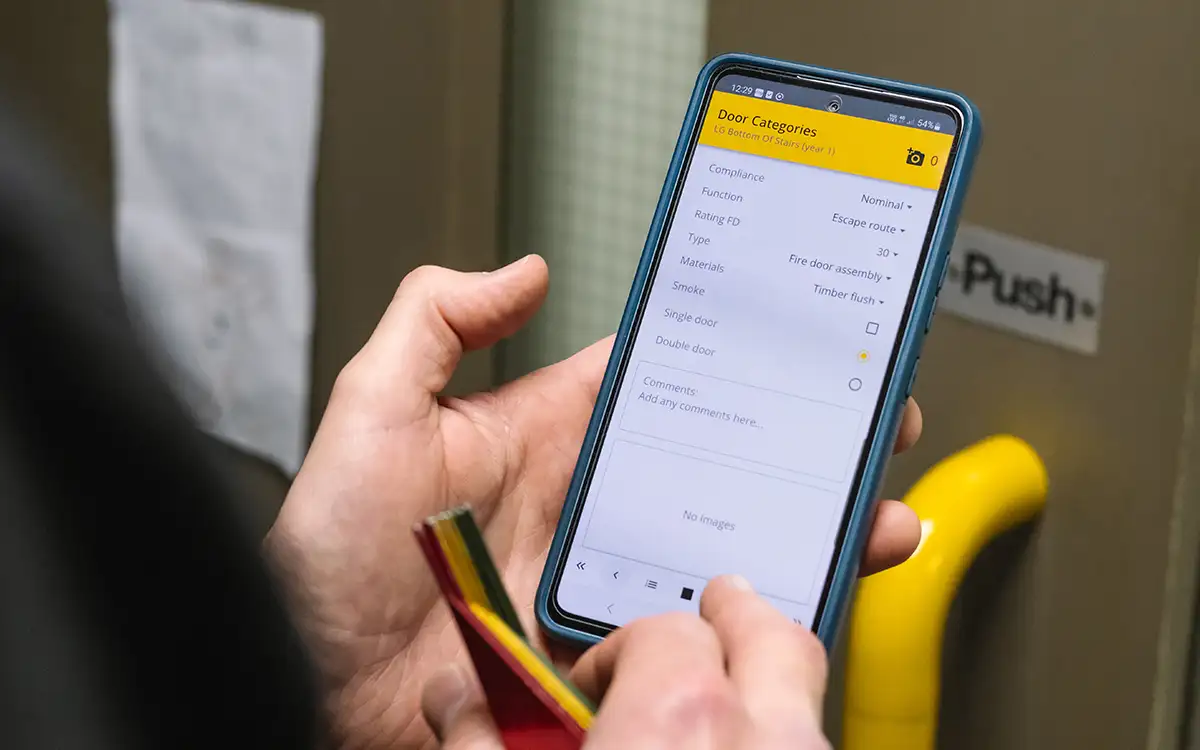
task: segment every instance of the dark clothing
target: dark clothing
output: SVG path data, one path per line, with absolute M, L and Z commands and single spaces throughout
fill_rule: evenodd
M 304 651 L 260 555 L 260 547 L 236 516 L 237 495 L 215 468 L 207 445 L 159 377 L 128 320 L 105 231 L 69 195 L 68 185 L 27 137 L 0 121 L 0 673 L 0 747 L 6 750 L 98 748 L 313 748 L 318 740 L 315 684 Z

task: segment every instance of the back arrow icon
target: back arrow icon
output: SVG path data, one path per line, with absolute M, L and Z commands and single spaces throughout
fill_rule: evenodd
M 612 609 L 614 605 L 615 604 L 611 604 L 607 606 L 607 610 L 610 614 L 612 613 Z
M 582 561 L 581 561 L 577 563 L 577 568 L 581 570 L 585 570 L 586 568 L 586 563 Z
M 613 573 L 613 577 L 614 579 L 618 579 L 619 573 L 619 571 L 614 571 Z

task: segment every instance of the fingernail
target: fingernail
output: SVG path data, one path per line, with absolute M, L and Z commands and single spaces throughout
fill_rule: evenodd
M 517 268 L 526 263 L 527 263 L 532 256 L 532 254 L 527 254 L 527 255 L 515 261 L 509 263 L 493 271 L 483 272 L 486 274 L 496 274 L 505 273 Z
M 748 580 L 742 576 L 738 575 L 729 575 L 727 578 L 729 585 L 742 591 L 753 592 L 754 590 L 752 586 Z

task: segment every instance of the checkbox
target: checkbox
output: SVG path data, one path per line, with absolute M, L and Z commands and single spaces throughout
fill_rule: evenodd
M 879 324 L 876 322 L 868 322 L 866 326 L 866 333 L 869 335 L 877 335 L 879 328 Z

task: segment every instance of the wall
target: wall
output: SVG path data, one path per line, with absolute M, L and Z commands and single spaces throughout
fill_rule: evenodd
M 990 432 L 1011 431 L 1030 440 L 1049 463 L 1053 485 L 1047 516 L 1032 531 L 1004 540 L 974 570 L 958 604 L 948 651 L 942 748 L 1115 749 L 1171 746 L 1195 578 L 1196 476 L 1181 473 L 1198 445 L 1184 433 L 1189 345 L 1196 333 L 1197 234 L 1190 221 L 1198 201 L 1195 120 L 1198 109 L 1197 8 L 1180 0 L 1153 0 L 1133 6 L 1089 4 L 1087 15 L 1067 0 L 957 3 L 800 5 L 780 0 L 710 0 L 709 51 L 746 50 L 957 88 L 979 101 L 988 131 L 966 219 L 1105 259 L 1109 270 L 1100 355 L 1087 359 L 942 316 L 934 323 L 916 392 L 926 411 L 928 433 L 920 447 L 894 465 L 888 491 L 896 496 L 934 460 Z M 295 2 L 326 17 L 327 65 L 317 209 L 318 314 L 314 358 L 314 422 L 340 366 L 365 339 L 404 272 L 425 261 L 480 268 L 497 263 L 499 154 L 506 61 L 503 3 Z M 616 217 L 591 205 L 578 170 L 604 163 L 615 138 L 587 157 L 568 148 L 531 169 L 563 168 L 542 193 L 515 199 L 510 252 L 553 251 L 571 237 L 575 255 L 551 257 L 555 268 L 571 265 L 571 282 L 555 271 L 551 312 L 543 315 L 516 370 L 560 355 L 615 325 L 694 72 L 675 65 L 662 86 L 660 122 L 633 162 L 602 185 L 604 197 L 622 207 Z M 103 3 L 42 0 L 0 6 L 0 79 L 22 95 L 98 207 L 109 210 L 106 19 Z M 598 43 L 585 5 L 516 3 L 514 13 L 538 29 L 558 18 L 556 56 L 581 48 L 610 77 L 621 71 L 609 49 L 646 64 L 663 45 L 686 51 L 689 30 L 669 27 L 669 13 L 636 37 L 626 30 Z M 546 66 L 518 27 L 515 61 L 535 80 L 548 80 L 568 112 L 589 102 L 563 98 L 567 92 L 603 92 L 584 66 L 572 78 Z M 268 519 L 286 484 L 275 473 L 231 453 L 230 459 L 265 500 L 255 511 L 259 524 Z M 532 152 L 562 141 L 527 116 L 537 107 L 517 98 L 513 117 Z M 621 105 L 647 106 L 655 97 L 610 88 L 605 123 L 619 129 L 633 122 Z M 472 388 L 492 381 L 491 360 L 484 355 L 468 362 L 455 388 Z M 554 229 L 522 224 L 566 207 L 574 212 Z M 574 321 L 563 338 L 549 321 Z M 837 728 L 836 688 L 830 727 Z M 581 37 L 561 36 L 564 23 Z
M 1197 277 L 1196 206 L 1200 204 L 1195 118 L 1200 114 L 1196 5 L 1182 0 L 1086 5 L 1060 0 L 803 4 L 774 0 L 712 0 L 710 14 L 710 53 L 741 50 L 953 88 L 975 98 L 983 113 L 986 137 L 965 220 L 1106 260 L 1109 265 L 1099 356 L 1084 357 L 939 315 L 928 343 L 915 393 L 925 410 L 927 437 L 890 472 L 889 493 L 897 495 L 934 460 L 990 433 L 1009 431 L 1030 440 L 1049 465 L 1052 487 L 1047 513 L 1031 535 L 1006 541 L 975 570 L 959 602 L 947 655 L 942 748 L 1107 749 L 1171 746 L 1178 690 L 1164 690 L 1155 702 L 1156 686 L 1175 681 L 1184 654 L 1177 613 L 1191 598 L 1193 542 L 1170 532 L 1196 494 L 1177 502 Z
M 432 3 L 367 1 L 299 0 L 275 4 L 317 11 L 325 18 L 325 81 L 316 202 L 317 311 L 314 336 L 312 422 L 315 428 L 337 372 L 368 336 L 405 273 L 422 263 L 437 263 L 467 270 L 495 267 L 499 261 L 499 180 L 506 27 L 506 5 L 455 0 Z M 100 210 L 111 217 L 111 159 L 109 153 L 107 15 L 105 3 L 68 0 L 5 3 L 0 10 L 0 84 L 17 93 Z M 284 478 L 266 466 L 227 449 L 231 469 L 240 472 L 261 502 L 248 510 L 259 528 L 270 522 L 286 488 Z M 491 353 L 468 356 L 451 387 L 455 391 L 474 390 L 494 382 Z
M 563 358 L 617 329 L 692 87 L 705 55 L 706 0 L 605 0 L 524 0 L 513 4 L 508 175 L 507 180 L 508 250 L 514 257 L 536 251 L 549 261 L 552 288 L 542 313 L 504 349 L 504 376 L 511 377 Z

